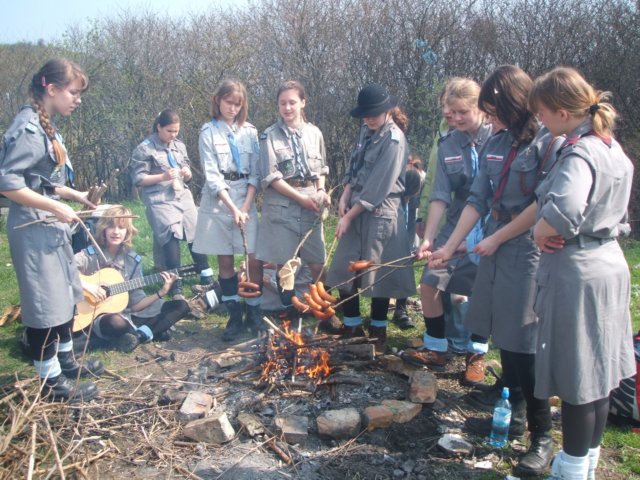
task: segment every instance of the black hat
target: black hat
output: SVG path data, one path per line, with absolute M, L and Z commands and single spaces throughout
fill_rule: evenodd
M 398 97 L 389 95 L 383 86 L 376 84 L 369 84 L 361 89 L 358 95 L 357 103 L 357 107 L 350 111 L 351 116 L 358 118 L 369 117 L 373 117 L 392 109 L 398 104 Z

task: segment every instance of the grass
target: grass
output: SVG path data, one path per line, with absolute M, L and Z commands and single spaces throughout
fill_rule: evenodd
M 611 426 L 606 429 L 603 444 L 606 448 L 615 450 L 616 455 L 606 461 L 615 463 L 615 472 L 627 478 L 640 478 L 640 435 Z M 22 352 L 17 340 L 23 328 L 19 322 L 0 328 L 0 382 L 4 383 L 17 375 L 22 378 L 33 375 L 33 371 L 28 359 Z M 4 219 L 0 219 L 0 226 L 0 299 L 0 313 L 10 305 L 19 303 L 19 295 L 6 235 Z M 622 244 L 630 269 L 632 282 L 631 301 L 631 308 L 634 331 L 640 330 L 640 241 L 624 240 Z M 125 205 L 142 218 L 133 221 L 140 232 L 134 239 L 134 249 L 143 256 L 143 265 L 145 272 L 150 273 L 153 267 L 153 254 L 152 233 L 144 214 L 144 207 L 138 202 L 125 202 Z M 390 322 L 389 327 L 389 346 L 403 349 L 411 337 L 421 337 L 424 330 L 422 315 L 418 312 L 411 312 L 419 328 L 408 330 L 401 330 Z M 217 315 L 211 315 L 201 322 L 181 323 L 177 338 L 203 334 L 214 326 L 221 327 L 225 321 L 224 317 Z M 97 356 L 116 371 L 123 355 L 116 352 L 98 352 Z M 325 225 L 325 237 L 331 239 L 335 230 L 335 218 L 329 218 Z M 182 246 L 182 264 L 192 263 L 187 248 L 183 241 Z M 370 306 L 369 298 L 362 297 L 362 313 L 368 314 Z M 210 263 L 217 275 L 217 262 L 215 257 L 210 257 Z M 422 268 L 415 268 L 416 283 L 422 272 Z M 480 478 L 497 478 L 494 473 L 488 472 Z M 498 358 L 497 351 L 492 349 L 489 358 Z M 197 282 L 197 277 L 193 277 L 185 283 Z M 243 258 L 237 257 L 238 264 Z M 150 287 L 152 292 L 155 287 Z

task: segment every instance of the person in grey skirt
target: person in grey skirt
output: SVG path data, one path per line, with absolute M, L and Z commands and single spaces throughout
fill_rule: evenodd
M 223 341 L 234 340 L 243 328 L 243 304 L 239 295 L 238 277 L 234 264 L 234 255 L 248 253 L 249 280 L 259 287 L 246 299 L 247 313 L 247 325 L 255 332 L 262 330 L 261 307 L 262 263 L 255 258 L 258 221 L 255 198 L 259 183 L 258 163 L 259 159 L 258 133 L 255 127 L 247 121 L 248 113 L 248 95 L 245 87 L 240 81 L 226 80 L 216 90 L 212 98 L 212 120 L 202 126 L 199 138 L 199 154 L 206 180 L 203 187 L 193 248 L 195 252 L 218 256 L 219 278 L 223 302 L 230 316 L 222 336 Z M 245 235 L 243 240 L 241 228 Z
M 548 399 L 534 397 L 535 377 L 534 369 L 538 320 L 533 310 L 535 294 L 535 278 L 540 254 L 533 240 L 531 229 L 535 222 L 535 189 L 554 163 L 562 139 L 555 139 L 546 128 L 541 128 L 526 104 L 533 81 L 520 67 L 505 65 L 494 70 L 483 83 L 478 102 L 496 132 L 487 142 L 482 152 L 479 173 L 472 186 L 466 205 L 454 230 L 445 244 L 431 255 L 430 265 L 452 258 L 456 249 L 480 218 L 490 214 L 486 226 L 485 237 L 474 249 L 480 259 L 465 324 L 472 333 L 493 338 L 493 344 L 500 349 L 502 368 L 502 386 L 509 387 L 512 416 L 509 432 L 512 438 L 522 436 L 526 425 L 531 433 L 531 446 L 516 466 L 514 474 L 524 476 L 542 475 L 548 467 L 553 455 L 551 414 Z M 488 435 L 491 429 L 491 420 L 471 418 L 466 422 L 469 429 Z
M 330 199 L 325 190 L 325 178 L 329 171 L 326 161 L 326 151 L 323 136 L 319 128 L 305 120 L 306 94 L 301 82 L 289 80 L 281 85 L 276 96 L 280 119 L 259 136 L 261 185 L 264 191 L 264 198 L 258 236 L 257 259 L 277 265 L 277 272 L 285 262 L 297 256 L 309 266 L 314 282 L 320 279 L 326 255 L 322 220 L 320 214 L 323 207 L 330 204 Z M 295 290 L 282 290 L 278 281 L 282 303 L 290 317 L 297 317 L 297 311 L 291 306 Z M 297 249 L 306 236 L 304 243 Z
M 341 285 L 338 289 L 342 301 L 344 329 L 344 336 L 364 336 L 359 300 L 358 288 L 362 289 L 363 294 L 371 297 L 371 320 L 369 328 L 369 336 L 377 338 L 376 351 L 383 352 L 386 344 L 389 300 L 393 298 L 406 298 L 416 292 L 411 259 L 397 265 L 410 268 L 386 268 L 374 269 L 355 279 L 360 272 L 349 271 L 350 262 L 369 260 L 377 264 L 385 263 L 409 256 L 410 251 L 401 200 L 405 189 L 405 174 L 409 151 L 403 131 L 408 125 L 408 119 L 398 107 L 398 97 L 389 95 L 383 86 L 376 84 L 370 84 L 361 89 L 358 95 L 356 107 L 350 112 L 352 116 L 363 121 L 359 131 L 357 143 L 352 153 L 349 168 L 343 181 L 344 189 L 338 205 L 339 220 L 336 229 L 336 236 L 340 239 L 327 278 L 327 285 Z
M 481 88 L 475 81 L 465 78 L 453 78 L 447 84 L 445 101 L 451 109 L 456 129 L 439 143 L 435 179 L 430 199 L 429 212 L 423 240 L 416 254 L 419 259 L 427 258 L 435 248 L 442 246 L 448 239 L 456 224 L 468 195 L 472 183 L 479 171 L 479 154 L 492 132 L 491 125 L 484 122 L 484 116 L 478 107 L 478 96 Z M 420 350 L 403 352 L 403 359 L 410 363 L 442 371 L 446 365 L 448 344 L 445 334 L 446 328 L 441 291 L 469 297 L 477 269 L 476 258 L 468 254 L 467 242 L 461 242 L 457 257 L 452 260 L 447 268 L 425 267 L 420 284 L 422 306 L 425 324 L 424 347 Z M 465 383 L 474 385 L 484 381 L 484 356 L 488 349 L 487 339 L 476 335 L 467 344 L 466 368 L 462 378 Z M 446 213 L 446 221 L 436 236 L 436 232 L 442 218 Z
M 132 152 L 131 175 L 133 184 L 140 188 L 141 195 L 146 207 L 146 215 L 154 234 L 154 241 L 163 248 L 165 269 L 174 269 L 181 266 L 180 239 L 187 242 L 194 263 L 201 274 L 200 281 L 204 284 L 211 284 L 213 280 L 206 255 L 197 253 L 192 250 L 192 244 L 194 240 L 197 217 L 197 213 L 192 194 L 185 183 L 191 180 L 192 176 L 185 144 L 176 138 L 180 130 L 180 118 L 176 112 L 166 108 L 158 115 L 153 124 L 153 134 L 136 147 Z M 184 300 L 182 282 L 179 278 L 173 283 L 170 293 L 176 299 Z
M 553 135 L 567 135 L 557 160 L 546 179 L 536 190 L 538 202 L 537 222 L 534 228 L 534 240 L 542 252 L 537 277 L 538 290 L 534 308 L 540 319 L 535 367 L 535 396 L 542 399 L 557 394 L 562 400 L 562 417 L 563 449 L 554 459 L 551 478 L 569 480 L 594 479 L 599 457 L 600 445 L 609 410 L 609 394 L 624 379 L 632 376 L 635 372 L 629 304 L 630 296 L 630 272 L 616 237 L 629 231 L 627 209 L 632 186 L 633 166 L 612 134 L 617 113 L 608 101 L 609 93 L 596 91 L 574 68 L 556 68 L 536 80 L 530 96 L 530 107 Z
M 80 66 L 66 59 L 54 59 L 49 61 L 33 76 L 29 87 L 30 103 L 22 108 L 4 135 L 4 143 L 0 158 L 0 192 L 11 200 L 7 223 L 7 235 L 20 293 L 22 319 L 33 364 L 42 382 L 42 396 L 50 400 L 73 401 L 91 400 L 99 393 L 93 382 L 76 383 L 70 380 L 80 374 L 98 375 L 105 369 L 99 361 L 85 360 L 82 366 L 74 358 L 71 332 L 75 307 L 83 298 L 79 275 L 74 262 L 69 224 L 80 220 L 72 208 L 59 199 L 81 202 L 92 208 L 96 208 L 86 200 L 87 192 L 79 192 L 65 185 L 70 164 L 62 139 L 52 122 L 53 114 L 68 116 L 81 104 L 81 96 L 88 86 L 88 78 Z M 56 221 L 41 221 L 53 215 Z M 15 228 L 27 223 L 32 223 L 24 228 Z

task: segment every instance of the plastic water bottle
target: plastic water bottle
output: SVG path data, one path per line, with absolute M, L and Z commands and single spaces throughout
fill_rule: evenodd
M 496 404 L 494 409 L 492 427 L 490 438 L 490 443 L 492 446 L 501 448 L 507 445 L 508 441 L 508 435 L 511 418 L 511 405 L 508 400 L 509 396 L 509 389 L 505 386 L 502 391 L 501 398 Z

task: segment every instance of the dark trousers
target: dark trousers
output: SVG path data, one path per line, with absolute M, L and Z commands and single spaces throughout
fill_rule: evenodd
M 73 318 L 68 322 L 54 327 L 39 329 L 38 328 L 26 327 L 26 335 L 29 346 L 29 352 L 32 360 L 43 361 L 48 360 L 56 356 L 57 348 L 57 342 L 64 343 L 71 341 L 72 337 L 72 332 Z

